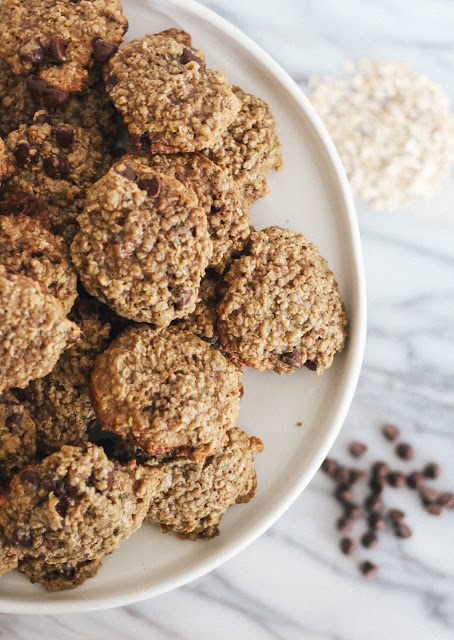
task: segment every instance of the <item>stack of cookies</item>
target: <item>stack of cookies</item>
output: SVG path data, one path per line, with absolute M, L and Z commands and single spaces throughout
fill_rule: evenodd
M 268 104 L 228 83 L 225 73 L 208 68 L 203 51 L 193 48 L 190 35 L 173 28 L 120 45 L 128 24 L 118 0 L 4 0 L 0 7 L 0 136 L 0 433 L 0 573 L 16 568 L 49 590 L 73 588 L 96 573 L 103 559 L 147 520 L 164 531 L 191 540 L 216 536 L 222 515 L 233 504 L 251 500 L 257 484 L 253 457 L 264 448 L 259 438 L 249 436 L 237 426 L 243 365 L 285 374 L 305 366 L 321 375 L 345 344 L 347 319 L 334 277 L 315 246 L 298 233 L 274 226 L 256 232 L 250 225 L 249 206 L 268 192 L 266 174 L 281 167 L 281 150 Z

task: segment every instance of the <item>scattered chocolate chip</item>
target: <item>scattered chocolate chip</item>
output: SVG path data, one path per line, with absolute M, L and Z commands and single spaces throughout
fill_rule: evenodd
M 398 471 L 392 471 L 387 474 L 387 481 L 389 485 L 395 488 L 401 488 L 405 486 L 406 484 L 406 478 L 404 474 Z
M 69 484 L 71 483 L 66 483 L 66 487 L 65 488 L 67 495 L 71 498 L 78 498 L 82 497 L 87 493 L 80 486 Z
M 18 167 L 23 168 L 27 166 L 31 163 L 30 146 L 27 142 L 24 141 L 19 143 L 13 153 L 15 157 Z
M 372 531 L 368 531 L 361 537 L 361 541 L 362 545 L 366 548 L 375 548 L 378 543 L 378 536 Z
M 412 531 L 404 522 L 400 521 L 395 524 L 395 533 L 398 537 L 406 539 L 412 536 Z
M 410 444 L 402 442 L 397 445 L 395 451 L 398 457 L 402 459 L 407 461 L 413 459 L 414 455 L 414 450 L 412 446 Z
M 200 65 L 201 66 L 205 66 L 204 62 L 192 52 L 190 48 L 186 47 L 183 52 L 183 53 L 181 57 L 181 63 L 184 65 L 188 64 L 189 62 L 193 61 Z
M 349 469 L 343 466 L 339 465 L 338 465 L 334 473 L 334 477 L 335 481 L 339 483 L 346 484 L 348 483 L 350 478 L 350 474 Z
M 334 496 L 335 494 L 336 499 L 340 501 L 341 502 L 350 502 L 352 499 L 353 495 L 351 490 L 345 485 L 340 485 L 336 490 Z
M 26 77 L 26 84 L 27 88 L 32 95 L 36 97 L 40 97 L 48 87 L 47 82 L 35 75 L 31 74 Z
M 385 438 L 390 441 L 394 441 L 398 438 L 400 437 L 400 430 L 395 425 L 390 423 L 387 423 L 382 426 L 382 432 Z
M 418 471 L 414 471 L 407 476 L 407 486 L 413 489 L 420 487 L 422 485 L 424 481 L 424 477 L 422 473 Z
M 220 282 L 216 284 L 215 290 L 215 294 L 217 298 L 222 298 L 226 293 L 229 287 L 228 283 L 224 280 L 221 280 Z M 337 463 L 335 463 L 336 465 L 337 467 Z
M 420 489 L 420 494 L 423 504 L 428 505 L 435 503 L 438 501 L 439 495 L 437 491 L 433 489 L 426 487 L 424 487 Z
M 380 511 L 383 507 L 383 501 L 379 494 L 373 493 L 368 496 L 364 501 L 364 505 L 367 510 L 375 512 L 376 511 Z
M 291 352 L 284 352 L 281 357 L 284 362 L 290 366 L 298 369 L 302 368 L 304 364 L 301 355 L 301 351 L 298 347 L 294 347 Z
M 349 481 L 351 484 L 355 484 L 361 480 L 366 476 L 366 472 L 362 470 L 353 468 L 349 470 Z
M 50 117 L 46 112 L 42 111 L 36 113 L 33 119 L 33 124 L 39 125 L 46 124 L 52 125 L 52 121 Z
M 372 478 L 369 483 L 369 487 L 374 493 L 378 494 L 382 493 L 385 488 L 387 483 L 386 481 L 386 477 L 382 477 L 381 476 L 373 478 Z
M 55 492 L 59 487 L 59 480 L 57 475 L 49 472 L 44 474 L 41 478 L 40 483 L 40 488 L 41 488 L 48 492 Z
M 92 41 L 93 58 L 96 63 L 104 63 L 114 52 L 116 48 L 113 44 L 104 40 L 99 37 L 95 37 Z
M 58 109 L 64 105 L 68 99 L 70 94 L 67 92 L 54 87 L 47 87 L 43 93 L 43 100 L 45 105 L 48 110 L 52 112 Z
M 6 427 L 9 429 L 11 429 L 18 425 L 22 420 L 23 416 L 23 414 L 15 411 L 8 415 L 5 421 Z
M 45 172 L 50 178 L 54 179 L 66 177 L 70 173 L 71 169 L 68 159 L 64 156 L 54 154 L 44 159 L 43 164 L 43 168 Z
M 340 548 L 342 552 L 346 555 L 350 555 L 355 551 L 356 547 L 356 545 L 354 541 L 349 537 L 343 537 L 340 541 Z
M 401 521 L 405 517 L 405 513 L 402 511 L 398 509 L 390 509 L 387 513 L 389 520 L 393 523 L 397 523 Z
M 71 147 L 74 139 L 74 128 L 67 126 L 63 126 L 59 127 L 53 127 L 52 132 L 59 146 L 66 149 Z
M 440 493 L 437 500 L 437 504 L 438 504 L 443 507 L 450 508 L 454 508 L 454 493 L 450 492 L 444 492 Z
M 38 471 L 34 469 L 25 469 L 20 475 L 20 482 L 25 485 L 26 484 L 33 490 L 37 489 L 40 483 L 40 475 Z
M 348 449 L 351 455 L 355 457 L 359 457 L 365 454 L 367 450 L 367 446 L 363 443 L 358 441 L 352 441 L 349 445 Z
M 33 545 L 33 538 L 30 532 L 23 532 L 16 528 L 13 533 L 12 538 L 15 543 L 20 546 L 26 548 L 31 548 Z
M 424 507 L 426 512 L 433 515 L 440 515 L 442 512 L 443 507 L 440 505 L 436 503 L 431 503 L 433 504 L 429 504 Z
M 326 458 L 322 463 L 321 468 L 327 475 L 332 476 L 333 476 L 337 468 L 337 461 L 331 458 Z
M 364 561 L 360 566 L 360 570 L 366 578 L 371 578 L 376 576 L 378 572 L 378 567 L 374 564 L 369 561 Z
M 176 302 L 175 300 L 174 306 L 176 310 L 181 310 L 185 307 L 186 307 L 190 300 L 191 300 L 192 294 L 190 290 L 180 290 L 177 295 Z
M 50 41 L 48 47 L 48 54 L 57 61 L 62 62 L 66 60 L 66 50 L 67 44 L 65 40 L 60 36 L 53 36 Z
M 441 469 L 439 465 L 433 462 L 426 464 L 422 472 L 425 477 L 429 479 L 435 479 L 439 477 L 441 472 Z
M 389 471 L 389 467 L 385 462 L 379 461 L 372 465 L 371 470 L 372 475 L 377 478 L 381 477 L 385 477 Z
M 369 515 L 368 519 L 368 523 L 371 529 L 375 530 L 383 530 L 386 526 L 386 522 L 382 515 L 377 512 L 373 512 Z
M 146 177 L 142 177 L 138 182 L 138 187 L 143 190 L 147 192 L 147 196 L 150 198 L 154 198 L 159 196 L 162 190 L 162 181 L 160 177 L 156 174 L 151 176 Z
M 340 532 L 345 533 L 351 530 L 353 524 L 353 520 L 344 516 L 339 518 L 336 522 L 336 527 Z
M 21 59 L 31 62 L 34 65 L 38 65 L 44 61 L 45 55 L 45 51 L 42 47 L 37 45 L 25 50 L 20 51 L 20 55 Z
M 355 503 L 350 503 L 350 502 L 344 504 L 345 514 L 346 517 L 350 518 L 355 519 L 359 518 L 362 514 L 362 510 L 360 506 Z
M 136 175 L 132 168 L 128 165 L 124 163 L 120 163 L 116 165 L 115 164 L 114 170 L 115 168 L 116 173 L 128 180 L 133 181 L 135 181 L 136 177 Z

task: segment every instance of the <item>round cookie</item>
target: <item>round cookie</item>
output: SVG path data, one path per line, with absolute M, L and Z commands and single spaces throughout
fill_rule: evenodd
M 342 350 L 345 342 L 347 321 L 343 304 L 332 273 L 314 245 L 308 242 L 302 234 L 275 226 L 251 234 L 249 253 L 234 262 L 224 278 L 226 291 L 217 307 L 219 336 L 223 349 L 236 364 L 254 367 L 259 370 L 272 369 L 279 373 L 288 373 L 305 365 L 320 374 L 332 364 L 334 355 Z
M 0 9 L 0 21 L 2 25 L 2 38 L 0 44 L 0 57 L 7 61 L 16 75 L 28 75 L 27 84 L 31 88 L 39 87 L 48 100 L 64 101 L 70 93 L 81 91 L 88 81 L 88 69 L 95 63 L 103 63 L 119 46 L 128 27 L 127 21 L 123 14 L 119 0 L 68 1 L 64 0 L 35 0 L 31 3 L 20 0 L 3 0 Z
M 74 588 L 84 583 L 86 579 L 94 577 L 102 564 L 102 561 L 98 559 L 83 561 L 75 565 L 59 564 L 53 564 L 44 562 L 41 557 L 37 559 L 26 556 L 19 562 L 18 569 L 26 575 L 33 584 L 37 583 L 42 584 L 47 591 L 51 592 Z
M 206 216 L 193 191 L 171 176 L 157 173 L 133 158 L 126 164 L 120 161 L 88 191 L 84 212 L 78 218 L 80 229 L 71 247 L 72 259 L 84 286 L 89 293 L 105 303 L 121 316 L 140 322 L 149 322 L 159 326 L 166 326 L 173 320 L 194 310 L 201 279 L 212 253 L 212 243 L 208 232 Z
M 9 190 L 18 188 L 43 204 L 47 210 L 53 230 L 70 242 L 77 229 L 76 217 L 83 209 L 86 191 L 104 172 L 109 159 L 102 151 L 102 135 L 93 128 L 86 130 L 81 128 L 60 124 L 54 127 L 50 124 L 44 122 L 40 124 L 24 125 L 6 137 L 5 145 L 16 166 L 16 173 L 5 186 L 4 193 L 7 194 Z M 12 202 L 10 206 L 17 210 Z
M 89 443 L 82 443 L 76 446 L 65 446 L 39 463 L 27 465 L 11 482 L 9 493 L 0 496 L 0 521 L 6 537 L 17 545 L 23 553 L 44 563 L 76 567 L 87 560 L 98 560 L 115 549 L 141 525 L 157 486 L 159 470 L 146 470 L 132 462 L 123 467 L 108 460 L 101 448 Z
M 96 420 L 90 397 L 89 389 L 90 377 L 96 356 L 106 348 L 109 340 L 110 324 L 102 318 L 98 302 L 80 297 L 76 302 L 69 317 L 81 328 L 81 338 L 73 347 L 62 354 L 54 368 L 47 376 L 33 381 L 24 389 L 17 392 L 18 396 L 28 409 L 36 424 L 37 447 L 40 455 L 47 455 L 57 450 L 63 445 L 87 439 L 87 430 Z
M 282 165 L 281 152 L 281 146 L 275 132 L 275 123 L 268 105 L 260 99 L 244 92 L 238 87 L 233 87 L 233 91 L 241 102 L 241 109 L 233 122 L 212 149 L 206 150 L 205 154 L 217 164 L 228 171 L 229 175 L 235 180 L 247 201 L 251 203 L 267 194 L 269 190 L 266 180 L 267 173 L 274 169 L 278 170 Z
M 205 68 L 203 53 L 188 46 L 174 37 L 158 34 L 144 36 L 126 44 L 109 60 L 104 70 L 107 90 L 114 104 L 123 117 L 131 135 L 139 137 L 144 135 L 150 144 L 159 143 L 171 146 L 180 151 L 189 152 L 211 147 L 233 121 L 240 108 L 240 102 L 233 93 L 224 73 Z
M 29 277 L 6 272 L 4 268 L 0 266 L 0 393 L 13 387 L 23 388 L 33 379 L 44 376 L 52 370 L 63 351 L 76 342 L 80 336 L 80 330 L 74 323 L 67 319 L 61 303 L 53 296 L 43 291 L 42 285 Z
M 205 461 L 197 463 L 181 459 L 172 460 L 162 465 L 163 473 L 158 493 L 151 502 L 146 521 L 159 526 L 163 532 L 176 534 L 180 537 L 195 540 L 202 538 L 209 539 L 219 534 L 218 526 L 222 517 L 229 507 L 235 503 L 248 502 L 254 495 L 257 483 L 253 457 L 264 449 L 260 439 L 253 437 L 249 438 L 245 432 L 235 427 L 227 432 L 228 440 L 224 447 Z
M 36 430 L 35 425 L 29 414 L 21 403 L 9 391 L 0 395 L 0 485 L 6 486 L 10 480 L 20 468 L 35 458 L 36 452 Z
M 8 271 L 30 277 L 45 285 L 46 290 L 60 301 L 66 313 L 70 311 L 77 296 L 77 278 L 74 268 L 71 263 L 67 246 L 63 239 L 44 229 L 38 221 L 24 215 L 17 216 L 0 216 L 0 262 Z
M 234 254 L 241 251 L 250 234 L 249 207 L 236 184 L 227 173 L 200 153 L 180 154 L 154 155 L 146 159 L 140 158 L 143 162 L 157 171 L 174 176 L 187 187 L 193 189 L 198 199 L 200 206 L 204 209 L 207 216 L 209 233 L 213 243 L 213 253 L 209 262 L 208 266 L 222 273 Z M 128 163 L 128 157 L 121 158 L 124 162 Z
M 197 460 L 213 453 L 225 443 L 227 430 L 234 426 L 238 415 L 241 387 L 241 372 L 218 351 L 192 333 L 172 327 L 159 331 L 146 326 L 127 329 L 96 359 L 91 382 L 92 397 L 98 421 L 103 429 L 116 433 L 138 444 L 148 455 L 159 456 L 170 452 Z

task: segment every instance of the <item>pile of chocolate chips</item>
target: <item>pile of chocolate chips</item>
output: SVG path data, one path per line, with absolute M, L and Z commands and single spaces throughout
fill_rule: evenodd
M 390 468 L 386 462 L 378 461 L 372 463 L 367 471 L 342 465 L 332 458 L 326 458 L 320 467 L 336 484 L 334 496 L 342 507 L 343 513 L 336 523 L 337 530 L 344 534 L 349 533 L 355 520 L 361 519 L 367 523 L 367 529 L 360 539 L 361 545 L 367 549 L 372 549 L 378 544 L 380 532 L 388 528 L 399 538 L 409 538 L 413 533 L 405 521 L 405 513 L 397 508 L 385 508 L 382 493 L 386 487 L 399 488 L 407 487 L 418 492 L 421 504 L 427 513 L 434 515 L 440 515 L 443 509 L 454 509 L 454 493 L 449 491 L 439 492 L 425 485 L 426 481 L 438 478 L 441 471 L 440 466 L 434 462 L 429 462 L 420 470 L 415 470 L 408 474 Z M 413 446 L 400 440 L 400 430 L 393 424 L 388 423 L 382 426 L 381 430 L 384 437 L 391 442 L 396 442 L 395 453 L 401 460 L 410 461 L 414 456 Z M 366 480 L 369 491 L 361 505 L 354 501 L 354 486 L 364 480 Z M 344 535 L 340 541 L 340 550 L 347 555 L 353 554 L 358 545 L 352 537 Z M 358 565 L 364 577 L 371 578 L 378 574 L 378 566 L 367 560 Z M 360 458 L 367 450 L 367 446 L 361 442 L 354 441 L 349 444 L 348 450 L 353 457 Z

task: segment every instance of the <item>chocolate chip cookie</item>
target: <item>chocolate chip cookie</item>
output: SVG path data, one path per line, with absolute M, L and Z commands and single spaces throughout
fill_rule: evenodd
M 275 226 L 251 234 L 249 253 L 234 262 L 224 278 L 227 289 L 217 308 L 220 341 L 226 353 L 239 365 L 247 365 L 261 370 L 272 369 L 279 373 L 288 373 L 304 365 L 320 374 L 332 364 L 334 355 L 342 350 L 345 342 L 347 321 L 342 300 L 332 273 L 314 245 L 308 242 L 302 234 Z
M 120 435 L 138 444 L 149 455 L 158 456 L 171 452 L 196 460 L 211 454 L 224 445 L 227 430 L 234 426 L 238 415 L 241 386 L 241 372 L 218 351 L 190 332 L 171 327 L 158 331 L 146 326 L 127 329 L 96 359 L 91 382 L 92 397 L 97 417 L 102 428 Z
M 76 324 L 67 319 L 62 304 L 53 296 L 43 290 L 44 285 L 26 276 L 7 272 L 5 268 L 0 265 L 0 393 L 13 387 L 23 388 L 33 379 L 44 376 L 52 370 L 62 352 L 76 342 L 80 336 L 80 331 Z
M 222 273 L 233 255 L 241 251 L 250 233 L 249 206 L 240 192 L 239 188 L 224 170 L 199 153 L 187 154 L 154 155 L 146 159 L 140 159 L 155 170 L 175 177 L 186 186 L 194 190 L 200 205 L 205 211 L 207 216 L 209 233 L 213 244 L 213 253 L 209 262 L 208 266 Z M 129 156 L 122 158 L 127 164 Z
M 233 91 L 241 102 L 241 109 L 234 121 L 227 130 L 211 149 L 205 152 L 207 156 L 220 166 L 226 169 L 231 177 L 235 179 L 246 199 L 251 203 L 267 194 L 269 190 L 266 180 L 267 173 L 273 170 L 277 170 L 282 166 L 281 151 L 281 146 L 275 132 L 275 123 L 269 107 L 264 101 L 243 91 L 238 87 L 233 87 Z
M 0 395 L 0 486 L 5 487 L 14 474 L 24 465 L 34 459 L 36 452 L 36 432 L 35 425 L 29 414 L 24 407 L 9 391 Z
M 140 322 L 150 322 L 159 326 L 167 326 L 174 318 L 182 317 L 194 310 L 201 278 L 212 255 L 212 243 L 209 235 L 206 215 L 193 192 L 172 176 L 158 173 L 132 158 L 127 163 L 119 162 L 88 191 L 84 212 L 78 218 L 80 229 L 71 247 L 72 259 L 84 286 L 89 293 L 108 305 L 121 316 Z
M 123 117 L 131 135 L 136 137 L 145 136 L 150 144 L 159 143 L 172 146 L 177 150 L 189 152 L 212 147 L 234 119 L 240 108 L 240 102 L 232 91 L 224 73 L 206 68 L 203 58 L 203 53 L 168 35 L 159 34 L 144 36 L 126 44 L 110 59 L 105 68 L 105 77 L 107 90 L 114 104 Z
M 147 516 L 147 521 L 160 526 L 163 532 L 176 534 L 180 537 L 195 540 L 201 538 L 209 539 L 219 534 L 218 526 L 224 514 L 230 506 L 236 503 L 247 502 L 254 496 L 257 483 L 253 457 L 264 449 L 260 439 L 253 437 L 249 438 L 245 432 L 235 427 L 227 432 L 228 440 L 224 447 L 203 462 L 197 463 L 178 458 L 162 465 L 163 472 L 158 493 L 152 500 Z
M 128 26 L 127 20 L 123 15 L 119 0 L 68 0 L 3 0 L 0 9 L 0 21 L 2 25 L 2 38 L 0 44 L 0 57 L 8 63 L 15 74 L 27 76 L 27 83 L 33 91 L 39 86 L 47 101 L 65 101 L 70 93 L 81 91 L 88 81 L 88 69 L 95 63 L 104 63 L 117 49 Z
M 68 248 L 64 240 L 44 229 L 38 221 L 24 215 L 17 216 L 0 216 L 0 262 L 8 271 L 31 277 L 44 285 L 46 290 L 60 301 L 67 314 L 70 310 L 77 296 L 76 284 L 77 278 L 74 268 L 70 261 Z
M 83 561 L 74 565 L 62 563 L 58 564 L 54 564 L 45 562 L 40 558 L 36 559 L 25 555 L 25 557 L 19 561 L 18 569 L 26 575 L 33 584 L 37 583 L 42 584 L 47 591 L 51 592 L 74 588 L 84 583 L 86 579 L 90 578 L 95 576 L 102 564 L 101 560 L 97 559 Z

